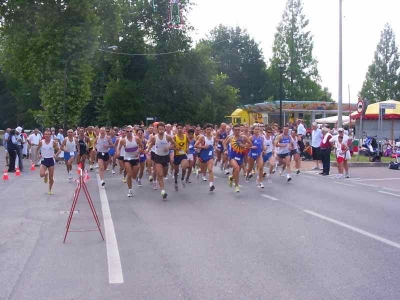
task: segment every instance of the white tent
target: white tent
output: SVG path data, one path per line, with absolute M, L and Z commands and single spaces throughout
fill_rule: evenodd
M 330 117 L 323 118 L 317 119 L 314 121 L 321 124 L 334 124 L 338 122 L 338 116 L 332 116 Z M 343 124 L 346 124 L 350 122 L 350 120 L 349 116 L 342 116 L 342 120 Z

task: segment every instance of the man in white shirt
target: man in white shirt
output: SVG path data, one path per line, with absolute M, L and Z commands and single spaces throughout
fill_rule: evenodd
M 346 134 L 345 135 L 344 130 L 343 128 L 339 128 L 338 131 L 338 135 L 334 136 L 331 140 L 331 144 L 334 145 L 338 139 L 338 136 L 342 136 L 343 138 L 343 143 L 347 145 L 350 149 L 352 143 L 352 139 Z M 352 159 L 351 158 L 350 150 L 347 150 L 344 162 L 345 177 L 348 178 L 349 178 L 349 171 L 348 160 Z
M 297 121 L 297 133 L 303 137 L 307 136 L 306 135 L 306 131 L 307 132 L 305 127 L 303 123 L 303 120 L 299 119 Z
M 318 125 L 315 121 L 312 125 L 312 143 L 311 143 L 313 154 L 312 152 L 313 159 L 316 163 L 315 168 L 314 166 L 313 170 L 319 170 L 320 168 L 319 164 L 321 161 L 321 151 L 320 147 L 321 143 L 323 137 L 321 129 L 318 128 Z
M 28 137 L 27 141 L 30 146 L 31 156 L 32 162 L 36 165 L 34 166 L 39 166 L 39 159 L 37 155 L 37 149 L 40 141 L 42 137 L 40 133 L 39 132 L 38 128 L 35 128 L 33 133 Z

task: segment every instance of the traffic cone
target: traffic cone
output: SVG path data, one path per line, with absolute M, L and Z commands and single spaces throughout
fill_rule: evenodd
M 34 165 L 33 161 L 31 161 L 31 171 L 35 171 L 35 163 Z
M 85 172 L 84 179 L 86 183 L 90 178 L 87 170 L 85 170 Z
M 6 170 L 4 170 L 3 179 L 3 181 L 8 181 L 9 180 L 8 171 Z
M 18 176 L 20 176 L 21 175 L 20 170 L 21 169 L 17 168 L 16 169 L 15 175 Z

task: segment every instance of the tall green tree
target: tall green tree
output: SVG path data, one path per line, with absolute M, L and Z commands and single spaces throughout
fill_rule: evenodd
M 90 59 L 97 47 L 98 33 L 98 20 L 96 14 L 96 3 L 99 1 L 91 0 L 39 1 L 15 0 L 9 0 L 1 8 L 3 23 L 1 30 L 2 57 L 1 62 L 4 71 L 10 79 L 20 82 L 16 86 L 25 89 L 37 85 L 42 109 L 33 112 L 38 120 L 42 119 L 45 125 L 56 125 L 61 126 L 64 118 L 63 114 L 64 100 L 66 104 L 66 119 L 69 125 L 77 125 L 83 108 L 90 99 L 90 86 L 93 74 Z M 66 97 L 64 97 L 64 69 L 67 69 L 67 90 Z M 13 91 L 18 95 L 18 91 Z
M 400 64 L 398 48 L 396 44 L 395 35 L 390 25 L 386 24 L 381 34 L 380 40 L 375 51 L 373 63 L 368 68 L 367 74 L 361 90 L 359 96 L 364 99 L 368 99 L 372 103 L 391 99 L 400 100 L 400 80 L 399 76 Z
M 237 27 L 236 28 L 220 25 L 211 31 L 207 39 L 201 41 L 199 47 L 203 44 L 208 44 L 211 49 L 211 57 L 217 64 L 218 68 L 218 72 L 228 75 L 227 84 L 228 84 L 239 90 L 239 100 L 241 104 L 247 104 L 265 101 L 264 100 L 267 95 L 265 87 L 268 82 L 268 75 L 265 71 L 266 67 L 261 49 L 257 43 L 250 36 L 247 31 Z
M 320 79 L 317 66 L 317 61 L 313 54 L 314 45 L 312 33 L 308 30 L 309 21 L 306 17 L 303 11 L 303 0 L 288 0 L 281 21 L 278 26 L 273 46 L 273 56 L 271 59 L 270 73 L 275 83 L 275 87 L 279 85 L 280 76 L 279 63 L 285 62 L 284 81 L 285 98 L 292 100 L 320 100 L 322 96 L 326 98 L 329 94 L 326 89 L 324 90 L 319 83 Z M 275 88 L 277 95 L 274 97 L 279 97 L 279 88 Z

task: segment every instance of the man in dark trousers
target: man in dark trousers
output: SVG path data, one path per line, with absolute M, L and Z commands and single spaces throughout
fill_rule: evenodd
M 7 149 L 9 156 L 9 165 L 8 172 L 16 172 L 15 167 L 16 153 L 17 143 L 15 130 L 11 130 L 9 134 L 9 136 L 7 140 Z
M 330 175 L 329 174 L 330 170 L 330 162 L 331 146 L 330 141 L 332 137 L 332 136 L 329 131 L 329 129 L 324 127 L 322 130 L 323 137 L 321 143 L 320 150 L 321 148 L 321 158 L 323 166 L 323 170 L 320 174 L 324 176 Z

